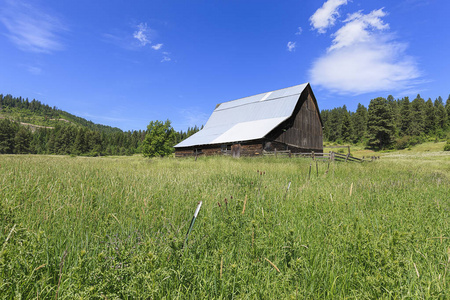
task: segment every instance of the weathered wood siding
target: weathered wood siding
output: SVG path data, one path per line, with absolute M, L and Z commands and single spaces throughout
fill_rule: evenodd
M 204 145 L 203 147 L 199 146 L 195 148 L 176 149 L 175 156 L 178 157 L 189 157 L 197 155 L 204 155 L 208 156 L 215 155 L 231 155 L 231 151 L 228 150 L 228 154 L 223 152 L 220 145 Z M 263 146 L 262 141 L 257 141 L 259 142 L 255 142 L 247 144 L 241 144 L 240 147 L 241 147 L 240 152 L 240 156 L 252 156 L 261 155 L 263 150 Z
M 312 94 L 308 88 L 302 94 L 299 101 L 298 106 L 294 112 L 293 118 L 287 121 L 274 131 L 271 135 L 274 141 L 298 148 L 319 151 L 323 151 L 323 138 L 322 125 L 320 120 L 319 111 L 316 105 Z

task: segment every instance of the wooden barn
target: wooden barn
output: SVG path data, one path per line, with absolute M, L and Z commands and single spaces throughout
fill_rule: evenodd
M 299 85 L 218 104 L 203 129 L 183 141 L 175 146 L 175 153 L 176 157 L 199 155 L 219 155 L 248 156 L 260 155 L 264 151 L 289 150 L 293 153 L 316 151 L 315 152 L 323 153 L 323 144 L 322 123 L 316 99 L 309 83 Z

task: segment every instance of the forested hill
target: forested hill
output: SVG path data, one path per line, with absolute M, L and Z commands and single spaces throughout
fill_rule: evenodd
M 85 119 L 54 107 L 44 104 L 39 101 L 34 99 L 30 101 L 28 98 L 16 97 L 0 94 L 0 118 L 7 118 L 15 121 L 39 126 L 52 127 L 66 123 L 84 127 L 88 129 L 106 133 L 121 132 L 123 131 L 118 128 L 94 123 Z
M 119 128 L 97 124 L 54 107 L 44 104 L 37 100 L 32 100 L 0 94 L 0 154 L 8 153 L 61 154 L 98 156 L 99 155 L 130 155 L 141 152 L 141 147 L 148 130 L 123 131 Z M 198 131 L 200 129 L 196 126 L 185 131 L 175 132 L 173 144 L 177 143 Z

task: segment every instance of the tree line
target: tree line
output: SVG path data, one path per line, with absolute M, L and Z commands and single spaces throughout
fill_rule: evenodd
M 21 125 L 19 120 L 10 119 L 7 113 L 0 121 L 0 154 L 47 154 L 96 156 L 111 155 L 131 155 L 142 152 L 145 137 L 149 133 L 149 129 L 145 130 L 123 131 L 118 128 L 96 124 L 58 109 L 56 107 L 52 108 L 36 100 L 29 101 L 20 97 L 15 98 L 10 95 L 4 96 L 0 94 L 0 112 L 18 112 L 31 112 L 32 118 L 38 116 L 49 120 L 63 118 L 71 121 L 56 123 L 54 127 L 44 126 L 27 126 Z M 168 143 L 172 146 L 200 130 L 196 125 L 186 131 L 175 131 L 171 126 L 171 139 Z
M 132 131 L 123 131 L 119 129 L 94 123 L 42 103 L 34 99 L 30 101 L 21 97 L 15 98 L 10 95 L 4 96 L 0 93 L 0 112 L 11 112 L 16 110 L 30 112 L 32 116 L 39 116 L 48 120 L 64 118 L 68 123 L 58 123 L 53 127 L 20 125 L 20 121 L 4 117 L 0 121 L 0 153 L 35 154 L 87 155 L 91 156 L 112 155 L 130 155 L 142 152 L 146 156 L 163 156 L 173 152 L 173 146 L 202 129 L 196 126 L 183 131 L 174 131 L 169 120 L 164 123 L 160 121 L 151 121 L 146 130 Z M 419 94 L 414 100 L 410 101 L 408 97 L 396 99 L 390 95 L 386 98 L 379 97 L 371 100 L 367 108 L 359 103 L 355 112 L 349 111 L 345 106 L 321 111 L 321 116 L 324 126 L 323 133 L 325 141 L 340 144 L 362 144 L 374 149 L 403 149 L 433 138 L 437 140 L 449 138 L 450 124 L 450 95 L 444 105 L 443 99 L 439 97 L 433 101 L 429 98 L 426 102 Z
M 426 141 L 431 138 L 438 140 L 448 138 L 450 127 L 450 95 L 445 104 L 441 96 L 433 101 L 429 98 L 426 102 L 419 94 L 411 102 L 408 97 L 397 99 L 390 95 L 386 98 L 380 97 L 371 100 L 367 108 L 359 103 L 355 112 L 350 112 L 345 106 L 321 111 L 321 116 L 324 126 L 323 133 L 325 141 L 341 144 L 363 144 L 375 149 L 403 149 Z

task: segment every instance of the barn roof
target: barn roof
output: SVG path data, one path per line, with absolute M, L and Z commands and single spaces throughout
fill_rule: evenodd
M 203 129 L 176 145 L 175 148 L 188 147 L 200 145 L 217 144 L 222 144 L 260 139 L 264 137 L 281 123 L 290 117 L 293 113 L 301 94 L 308 85 L 307 83 L 291 87 L 264 93 L 218 104 Z

